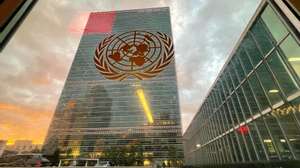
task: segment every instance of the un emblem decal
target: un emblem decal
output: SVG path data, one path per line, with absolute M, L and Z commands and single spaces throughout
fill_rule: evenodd
M 154 77 L 158 75 L 162 71 L 170 64 L 173 59 L 174 55 L 174 47 L 171 38 L 167 35 L 163 33 L 159 32 L 154 33 L 143 31 L 130 31 L 117 35 L 113 35 L 109 36 L 102 40 L 96 49 L 95 53 L 94 60 L 96 67 L 102 75 L 108 79 L 117 80 L 121 81 L 125 79 L 130 76 L 136 77 L 141 80 Z

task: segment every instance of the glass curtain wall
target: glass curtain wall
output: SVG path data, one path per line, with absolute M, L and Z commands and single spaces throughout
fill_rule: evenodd
M 299 95 L 300 63 L 300 52 L 299 39 L 293 30 L 285 20 L 273 6 L 269 4 L 264 4 L 264 6 L 249 29 L 244 36 L 241 43 L 220 75 L 208 96 L 201 106 L 196 116 L 187 130 L 184 135 L 186 163 L 191 165 L 224 164 L 241 163 L 278 160 L 300 160 L 300 99 Z

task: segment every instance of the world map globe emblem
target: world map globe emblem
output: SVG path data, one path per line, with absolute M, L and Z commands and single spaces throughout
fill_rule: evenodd
M 107 37 L 101 41 L 98 47 L 96 48 L 94 60 L 96 67 L 100 72 L 103 75 L 108 79 L 121 80 L 125 79 L 131 76 L 137 78 L 141 80 L 146 78 L 150 78 L 158 75 L 171 62 L 174 55 L 174 49 L 172 41 L 170 37 L 163 33 L 159 32 L 154 33 L 145 31 L 132 31 L 114 35 L 116 34 Z

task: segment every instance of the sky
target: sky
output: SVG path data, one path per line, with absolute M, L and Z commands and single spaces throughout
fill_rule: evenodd
M 40 0 L 34 7 L 4 49 L 0 54 L 0 139 L 4 139 L 12 143 L 16 140 L 24 139 L 31 140 L 35 143 L 43 143 L 53 114 L 80 40 L 82 32 L 90 12 L 95 12 L 144 8 L 169 6 L 171 11 L 171 18 L 173 35 L 175 46 L 175 56 L 183 131 L 184 132 L 193 118 L 229 55 L 259 4 L 260 0 L 133 0 Z

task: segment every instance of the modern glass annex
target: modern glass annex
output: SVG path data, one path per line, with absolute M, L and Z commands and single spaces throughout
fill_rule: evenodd
M 134 78 L 130 78 L 119 81 L 106 79 L 103 75 L 99 73 L 94 63 L 95 50 L 100 42 L 105 38 L 114 34 L 121 34 L 125 32 L 133 32 L 135 41 L 128 40 L 126 42 L 118 36 L 116 44 L 134 43 L 139 40 L 150 44 L 151 37 L 145 36 L 147 39 L 140 38 L 141 32 L 145 31 L 150 32 L 163 32 L 171 38 L 171 29 L 169 8 L 154 8 L 152 9 L 142 9 L 125 11 L 105 12 L 101 12 L 91 13 L 67 79 L 57 106 L 44 146 L 44 153 L 48 155 L 55 153 L 55 150 L 59 150 L 60 158 L 99 158 L 104 161 L 118 159 L 117 161 L 127 160 L 129 165 L 141 165 L 158 164 L 175 165 L 182 164 L 183 156 L 183 151 L 180 116 L 177 91 L 177 84 L 175 66 L 175 61 L 172 62 L 157 76 L 150 79 L 141 80 Z M 139 36 L 135 36 L 138 29 L 139 31 Z M 111 57 L 118 56 L 113 54 L 108 57 Z M 121 66 L 129 67 L 125 63 Z M 118 63 L 116 58 L 114 65 Z M 126 38 L 131 34 L 126 34 Z
M 184 135 L 185 163 L 188 165 L 217 165 L 247 163 L 272 163 L 268 161 L 279 161 L 300 160 L 300 77 L 300 58 L 299 31 L 290 23 L 288 19 L 273 1 L 265 1 L 263 0 L 239 41 L 226 64 L 222 70 L 195 117 Z

